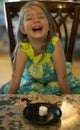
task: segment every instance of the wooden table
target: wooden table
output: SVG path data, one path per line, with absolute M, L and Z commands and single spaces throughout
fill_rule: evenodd
M 2 94 L 1 96 L 0 94 L 0 130 L 80 130 L 80 95 L 41 95 L 37 94 L 23 95 L 6 95 Z M 52 125 L 46 126 L 36 125 L 28 121 L 23 115 L 23 110 L 26 106 L 27 102 L 26 101 L 27 97 L 30 101 L 31 99 L 31 103 L 44 102 L 49 102 L 54 104 L 55 103 L 59 106 L 62 112 L 62 116 L 61 117 L 60 122 L 58 122 Z

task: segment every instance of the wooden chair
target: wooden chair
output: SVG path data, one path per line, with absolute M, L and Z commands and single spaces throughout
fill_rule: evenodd
M 57 32 L 62 41 L 63 45 L 66 58 L 66 61 L 68 61 L 72 62 L 73 55 L 75 44 L 76 35 L 77 31 L 77 28 L 79 20 L 79 4 L 78 4 L 74 2 L 65 2 L 49 1 L 51 0 L 47 1 L 43 1 L 43 0 L 42 1 L 47 7 L 52 14 L 53 15 L 53 19 L 57 27 Z M 16 30 L 16 26 L 13 26 L 17 24 L 18 16 L 19 16 L 19 12 L 21 8 L 24 4 L 28 2 L 29 1 L 19 1 L 21 2 L 17 1 L 19 2 L 8 2 L 4 3 L 4 10 L 5 14 L 6 26 L 9 36 L 9 47 L 11 59 L 12 62 L 12 54 L 14 50 L 16 44 L 15 40 Z

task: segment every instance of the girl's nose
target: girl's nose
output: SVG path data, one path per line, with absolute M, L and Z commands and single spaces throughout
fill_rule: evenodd
M 40 21 L 38 17 L 34 18 L 34 23 L 39 23 Z

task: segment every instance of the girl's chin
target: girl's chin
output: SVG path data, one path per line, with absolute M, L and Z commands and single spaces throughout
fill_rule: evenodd
M 35 36 L 31 38 L 36 39 L 40 39 L 45 37 L 43 36 L 39 36 L 35 35 Z
M 35 33 L 36 34 L 32 37 L 35 38 L 43 38 L 47 36 L 43 34 L 39 34 Z

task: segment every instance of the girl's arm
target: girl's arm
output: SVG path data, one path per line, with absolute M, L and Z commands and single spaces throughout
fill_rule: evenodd
M 63 48 L 60 41 L 58 41 L 55 47 L 55 49 L 52 55 L 54 62 L 55 67 L 58 79 L 58 82 L 60 86 L 61 92 L 65 94 L 69 94 L 70 92 L 70 88 L 68 84 L 67 77 L 66 69 L 65 62 L 66 64 L 65 57 L 64 53 Z
M 18 89 L 21 77 L 23 71 L 26 63 L 27 57 L 25 53 L 23 52 L 21 48 L 19 48 L 17 54 L 15 62 L 14 61 L 13 72 L 12 77 L 11 84 L 8 91 L 9 94 L 13 94 L 17 93 L 17 89 Z

